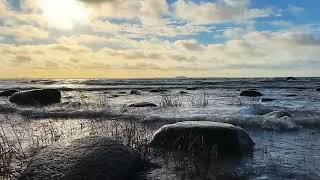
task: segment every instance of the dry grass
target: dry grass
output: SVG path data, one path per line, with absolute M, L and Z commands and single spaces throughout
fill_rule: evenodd
M 164 108 L 173 107 L 181 107 L 182 105 L 182 101 L 180 97 L 178 96 L 175 97 L 167 95 L 162 95 L 161 98 L 159 105 L 160 103 L 160 107 Z
M 207 107 L 209 104 L 209 94 L 204 90 L 203 90 L 200 95 L 196 96 L 193 96 L 189 98 L 189 104 L 194 107 Z
M 135 118 L 130 116 L 124 120 L 103 119 L 82 119 L 84 120 L 58 119 L 36 120 L 25 118 L 26 119 L 18 118 L 13 115 L 4 114 L 3 117 L 4 121 L 0 123 L 0 179 L 16 179 L 24 168 L 30 158 L 41 149 L 55 142 L 74 139 L 84 136 L 93 136 L 98 135 L 112 138 L 128 146 L 139 155 L 146 162 L 150 162 L 151 154 L 151 149 L 148 144 L 154 129 L 150 129 L 150 127 L 141 123 Z

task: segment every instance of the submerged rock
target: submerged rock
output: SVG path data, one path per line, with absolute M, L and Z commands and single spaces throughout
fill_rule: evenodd
M 197 90 L 199 88 L 195 87 L 187 87 L 186 90 Z
M 240 94 L 240 96 L 257 97 L 264 95 L 260 92 L 255 90 L 244 90 L 246 91 L 242 91 Z
M 24 91 L 13 94 L 10 98 L 10 102 L 20 105 L 28 105 L 32 106 L 39 105 L 48 105 L 56 103 L 60 103 L 61 98 L 61 94 L 59 90 L 55 89 L 40 89 L 36 90 Z
M 154 93 L 158 93 L 167 92 L 168 90 L 167 89 L 163 89 L 159 88 L 160 89 L 153 89 L 148 92 Z
M 0 93 L 0 97 L 8 97 L 15 93 L 19 92 L 18 91 L 13 89 L 14 90 L 8 90 L 1 92 Z
M 143 102 L 139 103 L 136 103 L 128 105 L 128 107 L 157 107 L 157 105 L 153 103 L 147 102 Z
M 108 97 L 111 98 L 115 98 L 120 97 L 120 95 L 114 94 Z
M 293 80 L 298 80 L 296 78 L 292 77 L 288 77 L 284 80 L 288 81 Z
M 179 94 L 188 94 L 188 92 L 184 91 L 180 91 Z
M 130 93 L 132 95 L 141 95 L 141 93 L 137 90 L 131 90 Z
M 266 115 L 274 117 L 275 118 L 290 117 L 292 117 L 292 114 L 290 112 L 286 111 L 276 111 L 272 112 Z
M 231 124 L 216 122 L 206 121 L 186 121 L 184 122 L 179 122 L 174 124 L 166 125 L 157 130 L 151 142 L 151 146 L 158 148 L 163 149 L 178 151 L 183 151 L 193 149 L 199 149 L 199 151 L 203 149 L 210 150 L 216 146 L 218 154 L 245 154 L 251 152 L 255 143 L 244 129 L 238 127 Z
M 286 97 L 296 97 L 298 95 L 294 94 L 287 94 Z
M 98 137 L 88 137 L 76 140 L 66 144 L 59 144 L 44 149 L 33 158 L 24 171 L 19 179 L 24 180 L 60 179 L 63 180 L 88 179 L 117 180 L 121 180 L 134 179 L 137 175 L 138 171 L 143 168 L 143 163 L 135 153 L 126 146 L 108 138 Z

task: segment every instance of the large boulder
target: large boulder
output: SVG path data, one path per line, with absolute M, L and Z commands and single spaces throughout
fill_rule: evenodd
M 244 129 L 238 127 L 231 124 L 216 122 L 206 121 L 185 121 L 163 126 L 155 133 L 151 142 L 151 146 L 162 149 L 177 151 L 183 151 L 193 149 L 199 149 L 199 151 L 207 150 L 211 150 L 215 147 L 219 155 L 220 154 L 246 154 L 253 151 L 252 150 L 255 143 Z
M 157 107 L 157 105 L 153 103 L 147 102 L 143 102 L 139 103 L 134 103 L 127 106 L 129 107 Z
M 135 153 L 126 146 L 108 138 L 100 137 L 87 137 L 81 139 L 75 140 L 69 143 L 59 144 L 44 149 L 33 158 L 23 172 L 20 178 L 22 180 L 45 180 L 49 179 L 72 180 L 84 179 L 121 180 L 133 179 L 138 175 L 138 171 L 143 168 L 143 163 Z
M 17 92 L 19 91 L 12 89 L 14 90 L 8 90 L 1 92 L 0 93 L 0 97 L 8 97 Z
M 13 94 L 10 98 L 10 102 L 20 105 L 28 105 L 32 106 L 39 105 L 48 105 L 56 103 L 60 103 L 61 98 L 61 94 L 59 90 L 55 89 L 37 89 L 39 90 L 34 90 L 24 91 Z
M 256 97 L 258 97 L 264 95 L 260 92 L 255 90 L 245 90 L 241 92 L 240 95 L 241 96 Z

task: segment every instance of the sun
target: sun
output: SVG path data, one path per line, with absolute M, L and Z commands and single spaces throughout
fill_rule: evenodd
M 59 29 L 71 29 L 73 28 L 75 24 L 79 24 L 84 23 L 88 21 L 88 11 L 84 4 L 80 2 L 77 0 L 40 0 L 40 7 L 43 13 L 44 18 L 45 17 L 49 24 Z

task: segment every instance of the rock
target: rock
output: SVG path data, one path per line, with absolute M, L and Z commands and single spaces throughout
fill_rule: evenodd
M 287 94 L 286 97 L 296 97 L 298 95 L 294 94 Z
M 259 92 L 255 90 L 244 90 L 246 91 L 242 91 L 240 94 L 240 96 L 242 96 L 255 97 L 262 96 L 262 93 Z
M 158 106 L 153 103 L 146 102 L 142 102 L 140 103 L 136 103 L 128 105 L 128 107 L 156 107 Z
M 0 97 L 8 97 L 17 92 L 19 91 L 12 89 L 14 90 L 8 90 L 1 92 L 0 93 Z
M 186 90 L 197 90 L 199 88 L 195 87 L 187 87 Z
M 166 92 L 169 90 L 165 89 L 153 89 L 148 92 L 155 93 L 159 93 Z
M 188 94 L 188 92 L 184 91 L 180 91 L 179 94 Z
M 262 98 L 261 97 L 260 102 L 268 102 L 275 101 L 277 99 L 269 98 Z
M 292 117 L 292 114 L 290 112 L 284 111 L 274 111 L 276 112 L 272 112 L 267 115 L 277 118 L 288 117 Z
M 10 98 L 10 102 L 20 105 L 28 105 L 32 106 L 39 105 L 48 105 L 56 103 L 60 103 L 61 98 L 61 94 L 59 90 L 55 89 L 40 89 L 36 90 L 24 91 L 13 94 Z
M 131 90 L 130 93 L 132 95 L 141 95 L 141 93 L 137 90 Z
M 296 80 L 296 78 L 292 77 L 288 77 L 284 79 L 287 81 Z
M 239 127 L 230 124 L 217 122 L 205 121 L 187 121 L 183 122 L 180 122 L 173 124 L 166 125 L 157 130 L 152 139 L 151 144 L 152 147 L 169 150 L 180 151 L 195 149 L 199 150 L 205 148 L 206 150 L 210 150 L 214 147 L 217 147 L 218 154 L 245 154 L 252 151 L 253 146 L 255 144 L 251 138 L 245 130 Z
M 126 92 L 122 91 L 120 92 L 118 93 L 120 94 L 126 94 Z
M 135 153 L 128 147 L 108 138 L 100 137 L 88 137 L 76 140 L 67 143 L 61 143 L 44 149 L 33 158 L 21 175 L 20 180 L 40 180 L 59 179 L 64 180 L 89 179 L 122 180 L 132 179 L 136 177 L 138 173 L 143 167 L 143 163 Z
M 320 88 L 317 88 L 316 91 L 320 91 Z

